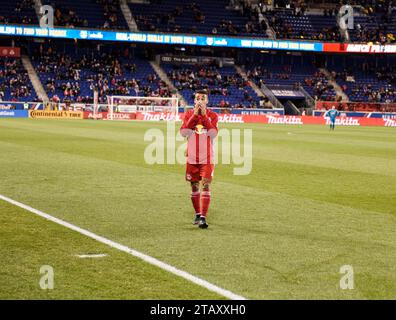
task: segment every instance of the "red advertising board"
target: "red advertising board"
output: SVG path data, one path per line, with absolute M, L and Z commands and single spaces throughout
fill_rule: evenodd
M 219 114 L 219 123 L 251 123 L 274 124 L 299 125 L 313 124 L 320 125 L 326 125 L 330 124 L 328 118 L 308 116 L 284 116 L 262 115 L 248 115 L 226 114 Z M 141 113 L 113 113 L 113 120 L 135 120 L 152 121 L 169 121 L 174 120 L 179 121 L 183 119 L 184 115 L 183 113 L 179 113 L 175 120 L 175 115 L 170 113 L 153 112 Z M 396 119 L 369 118 L 359 117 L 338 117 L 336 120 L 336 125 L 345 126 L 383 126 L 396 127 Z M 107 112 L 97 114 L 96 119 L 108 120 L 109 116 Z M 94 119 L 94 116 L 92 112 L 84 112 L 84 119 Z
M 369 43 L 323 43 L 323 51 L 326 52 L 350 53 L 359 53 L 380 54 L 396 54 L 396 45 L 381 45 Z

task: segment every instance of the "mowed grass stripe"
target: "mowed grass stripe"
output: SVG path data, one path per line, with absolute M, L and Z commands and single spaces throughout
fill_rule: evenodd
M 252 175 L 246 176 L 242 176 L 237 179 L 232 174 L 230 167 L 218 166 L 216 170 L 216 178 L 220 173 L 220 179 L 228 182 L 276 192 L 281 192 L 298 197 L 321 200 L 374 211 L 395 213 L 395 205 L 394 177 L 387 175 L 380 175 L 373 173 L 360 174 L 351 170 L 330 169 L 319 166 L 311 166 L 299 163 L 290 165 L 287 161 L 265 161 L 255 158 Z M 174 183 L 179 183 L 183 181 L 184 167 L 180 165 L 168 166 L 151 166 L 147 165 L 143 168 L 139 165 L 132 164 L 129 159 L 134 156 L 128 154 L 119 154 L 119 158 L 114 161 L 113 154 L 109 149 L 114 146 L 106 144 L 105 149 L 97 149 L 97 145 L 91 143 L 81 148 L 85 149 L 81 152 L 77 141 L 70 143 L 65 139 L 63 143 L 55 140 L 50 141 L 52 145 L 51 152 L 55 152 L 53 162 L 58 163 L 59 152 L 72 158 L 63 166 L 68 166 L 75 161 L 93 161 L 92 166 L 96 166 L 103 160 L 102 168 L 111 168 L 107 161 L 114 162 L 116 168 L 118 162 L 131 168 L 133 167 L 137 170 L 144 169 L 147 175 L 155 174 L 159 179 L 166 179 L 162 175 L 172 173 L 177 177 Z M 48 160 L 48 154 L 43 159 L 39 160 L 34 167 L 26 163 L 26 170 L 35 170 Z M 8 159 L 13 153 L 14 145 L 8 145 L 10 149 L 4 154 Z M 34 152 L 28 151 L 24 158 L 33 161 Z M 134 163 L 139 163 L 141 154 L 137 153 L 139 157 L 134 158 Z M 55 174 L 62 174 L 57 165 L 55 165 Z M 104 159 L 92 158 L 90 154 L 95 154 Z M 20 154 L 16 153 L 14 161 L 20 160 Z M 304 190 L 298 187 L 301 182 L 305 185 Z M 44 166 L 43 177 L 49 166 Z M 81 160 L 82 156 L 91 160 Z M 74 161 L 73 156 L 79 158 Z M 79 183 L 85 185 L 84 181 Z M 31 147 L 34 151 L 36 147 Z M 331 192 L 332 196 L 328 197 Z M 251 179 L 252 176 L 256 179 Z
M 315 144 L 311 144 L 304 141 L 288 141 L 284 140 L 282 145 L 278 141 L 271 141 L 267 138 L 267 142 L 256 138 L 254 141 L 254 155 L 256 159 L 265 159 L 286 162 L 290 162 L 294 164 L 306 164 L 319 167 L 356 171 L 364 173 L 369 173 L 391 175 L 396 175 L 396 144 L 394 149 L 384 148 L 379 149 L 377 148 L 372 149 L 368 146 L 365 148 L 368 155 L 364 155 L 364 148 L 359 148 L 358 153 L 348 146 L 343 146 L 341 141 L 338 149 L 330 145 L 326 146 Z M 144 148 L 148 143 L 143 140 L 144 132 L 142 131 L 140 136 L 135 133 L 132 136 L 129 132 L 116 135 L 114 139 L 109 135 L 95 133 L 89 132 L 90 137 L 85 137 L 78 135 L 78 139 L 71 139 L 67 132 L 61 133 L 52 133 L 50 137 L 49 141 L 40 141 L 41 133 L 35 132 L 28 135 L 28 139 L 24 134 L 20 139 L 16 133 L 10 133 L 8 135 L 3 135 L 2 140 L 21 144 L 47 148 L 53 150 L 61 150 L 65 152 L 81 154 L 92 156 L 94 151 L 100 148 L 105 151 L 109 149 L 113 149 L 111 153 L 105 152 L 96 153 L 96 156 L 105 159 L 111 159 L 125 163 L 129 163 L 135 159 L 138 160 L 133 164 L 145 166 L 143 156 L 144 152 Z M 134 152 L 139 152 L 141 158 L 133 157 Z M 85 143 L 84 148 L 76 148 L 75 143 L 79 145 Z M 73 131 L 69 133 L 74 137 L 77 133 Z M 130 132 L 135 128 L 129 128 Z M 289 145 L 283 145 L 286 141 Z
M 392 149 L 396 147 L 395 134 L 394 128 L 371 127 L 366 127 L 363 129 L 355 127 L 337 127 L 337 132 L 329 132 L 325 126 L 274 126 L 251 124 L 219 124 L 219 128 L 252 128 L 257 132 L 266 134 L 255 138 L 259 142 L 265 141 L 269 144 L 281 145 L 293 141 L 292 147 L 304 143 L 313 143 L 309 146 L 314 146 L 318 144 L 320 149 L 322 144 L 330 145 L 331 148 L 339 146 L 341 144 L 351 147 L 356 147 L 363 146 L 362 151 L 368 147 L 376 149 L 391 149 L 387 151 L 394 152 Z M 135 138 L 143 132 L 151 128 L 158 128 L 165 129 L 165 124 L 161 122 L 146 122 L 142 121 L 130 122 L 77 121 L 37 120 L 27 120 L 3 119 L 0 125 L 9 129 L 32 131 L 38 131 L 43 133 L 60 134 L 65 134 L 69 136 L 83 137 L 117 141 L 126 141 L 125 137 Z M 180 127 L 180 122 L 175 124 L 176 130 Z M 112 134 L 104 135 L 103 132 L 108 132 Z
M 218 295 L 139 260 L 56 224 L 31 214 L 4 201 L 0 200 L 0 231 L 1 239 L 0 254 L 2 258 L 0 264 L 0 299 L 202 299 L 224 299 Z M 42 275 L 39 268 L 44 265 L 51 265 L 54 269 L 54 280 L 55 285 L 53 290 L 42 290 L 38 284 Z M 106 257 L 99 259 L 80 259 L 75 255 L 87 253 L 105 253 Z
M 350 141 L 349 138 L 331 137 L 334 133 L 327 132 L 326 137 L 318 137 L 318 135 L 302 136 L 292 127 L 281 130 L 277 130 L 276 138 L 273 134 L 267 135 L 263 128 L 255 128 L 256 132 L 263 133 L 260 137 L 255 136 L 255 156 L 261 155 L 261 148 L 265 157 L 276 156 L 284 161 L 304 162 L 311 159 L 313 154 L 325 151 L 322 166 L 328 165 L 335 167 L 341 163 L 340 158 L 350 157 L 346 163 L 351 163 L 351 169 L 364 172 L 378 170 L 378 169 L 363 164 L 371 161 L 366 161 L 366 157 L 376 157 L 375 161 L 381 163 L 381 166 L 387 168 L 387 174 L 389 174 L 389 170 L 393 170 L 396 156 L 396 144 L 394 136 L 392 142 L 386 143 L 379 141 L 372 143 L 366 140 L 359 141 L 360 145 L 356 145 L 357 141 Z M 133 124 L 127 123 L 122 123 L 121 132 L 118 127 L 110 124 L 106 129 L 110 128 L 115 129 L 109 134 L 103 134 L 103 131 L 96 129 L 99 126 L 97 122 L 90 122 L 88 128 L 79 121 L 76 122 L 80 124 L 76 129 L 74 120 L 72 130 L 69 128 L 55 127 L 56 122 L 52 121 L 50 129 L 31 122 L 24 126 L 12 127 L 18 130 L 27 130 L 39 133 L 50 133 L 52 137 L 59 141 L 65 139 L 70 140 L 70 136 L 75 137 L 84 138 L 86 142 L 97 142 L 113 141 L 116 148 L 126 144 L 142 145 L 143 146 L 147 145 L 143 138 L 145 130 L 152 128 L 158 128 L 165 129 L 164 124 L 134 122 Z M 304 152 L 296 154 L 296 150 L 303 150 Z M 10 135 L 8 139 L 15 139 L 15 136 Z M 339 130 L 351 129 L 349 128 L 339 128 Z M 291 156 L 286 158 L 285 153 Z M 37 135 L 32 135 L 33 140 Z M 297 154 L 300 158 L 294 158 Z M 294 136 L 288 137 L 289 133 Z M 177 131 L 179 124 L 176 124 Z M 385 128 L 391 131 L 392 128 Z M 323 134 L 319 130 L 318 134 Z M 264 145 L 264 149 L 259 147 Z

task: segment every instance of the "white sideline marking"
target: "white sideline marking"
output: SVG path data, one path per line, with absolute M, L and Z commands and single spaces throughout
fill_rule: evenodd
M 107 254 L 83 254 L 81 255 L 76 255 L 77 257 L 82 258 L 102 258 L 107 256 Z
M 217 286 L 191 274 L 159 260 L 155 258 L 113 241 L 67 222 L 24 204 L 9 198 L 0 194 L 0 199 L 19 207 L 44 218 L 48 220 L 56 223 L 86 236 L 111 247 L 127 253 L 140 259 L 146 262 L 169 272 L 216 293 L 232 300 L 246 300 L 246 298 L 238 295 L 230 291 Z

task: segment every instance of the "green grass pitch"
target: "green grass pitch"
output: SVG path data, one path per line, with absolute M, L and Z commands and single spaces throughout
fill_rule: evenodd
M 209 212 L 209 229 L 201 230 L 191 225 L 193 213 L 189 197 L 189 185 L 184 181 L 184 165 L 150 165 L 145 163 L 143 156 L 147 144 L 142 137 L 149 128 L 166 129 L 165 123 L 0 119 L 0 194 L 26 204 L 102 236 L 145 253 L 249 299 L 396 299 L 396 132 L 394 128 L 365 127 L 337 127 L 335 133 L 322 126 L 305 126 L 220 124 L 222 128 L 251 128 L 253 132 L 253 169 L 249 176 L 233 176 L 233 165 L 217 165 L 212 189 L 212 202 Z M 222 299 L 218 295 L 124 253 L 0 200 L 0 299 Z M 55 289 L 42 291 L 39 286 L 41 265 L 52 265 L 55 273 Z M 351 264 L 354 271 L 354 290 L 340 289 L 340 267 Z M 94 259 L 80 259 L 76 254 L 105 253 L 107 257 Z

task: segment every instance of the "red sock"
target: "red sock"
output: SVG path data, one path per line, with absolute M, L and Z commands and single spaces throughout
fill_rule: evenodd
M 194 209 L 196 214 L 200 214 L 201 213 L 200 202 L 200 192 L 198 191 L 192 191 L 191 194 L 191 198 Z
M 202 191 L 201 196 L 202 203 L 202 207 L 201 216 L 206 217 L 209 208 L 211 197 L 210 191 Z

